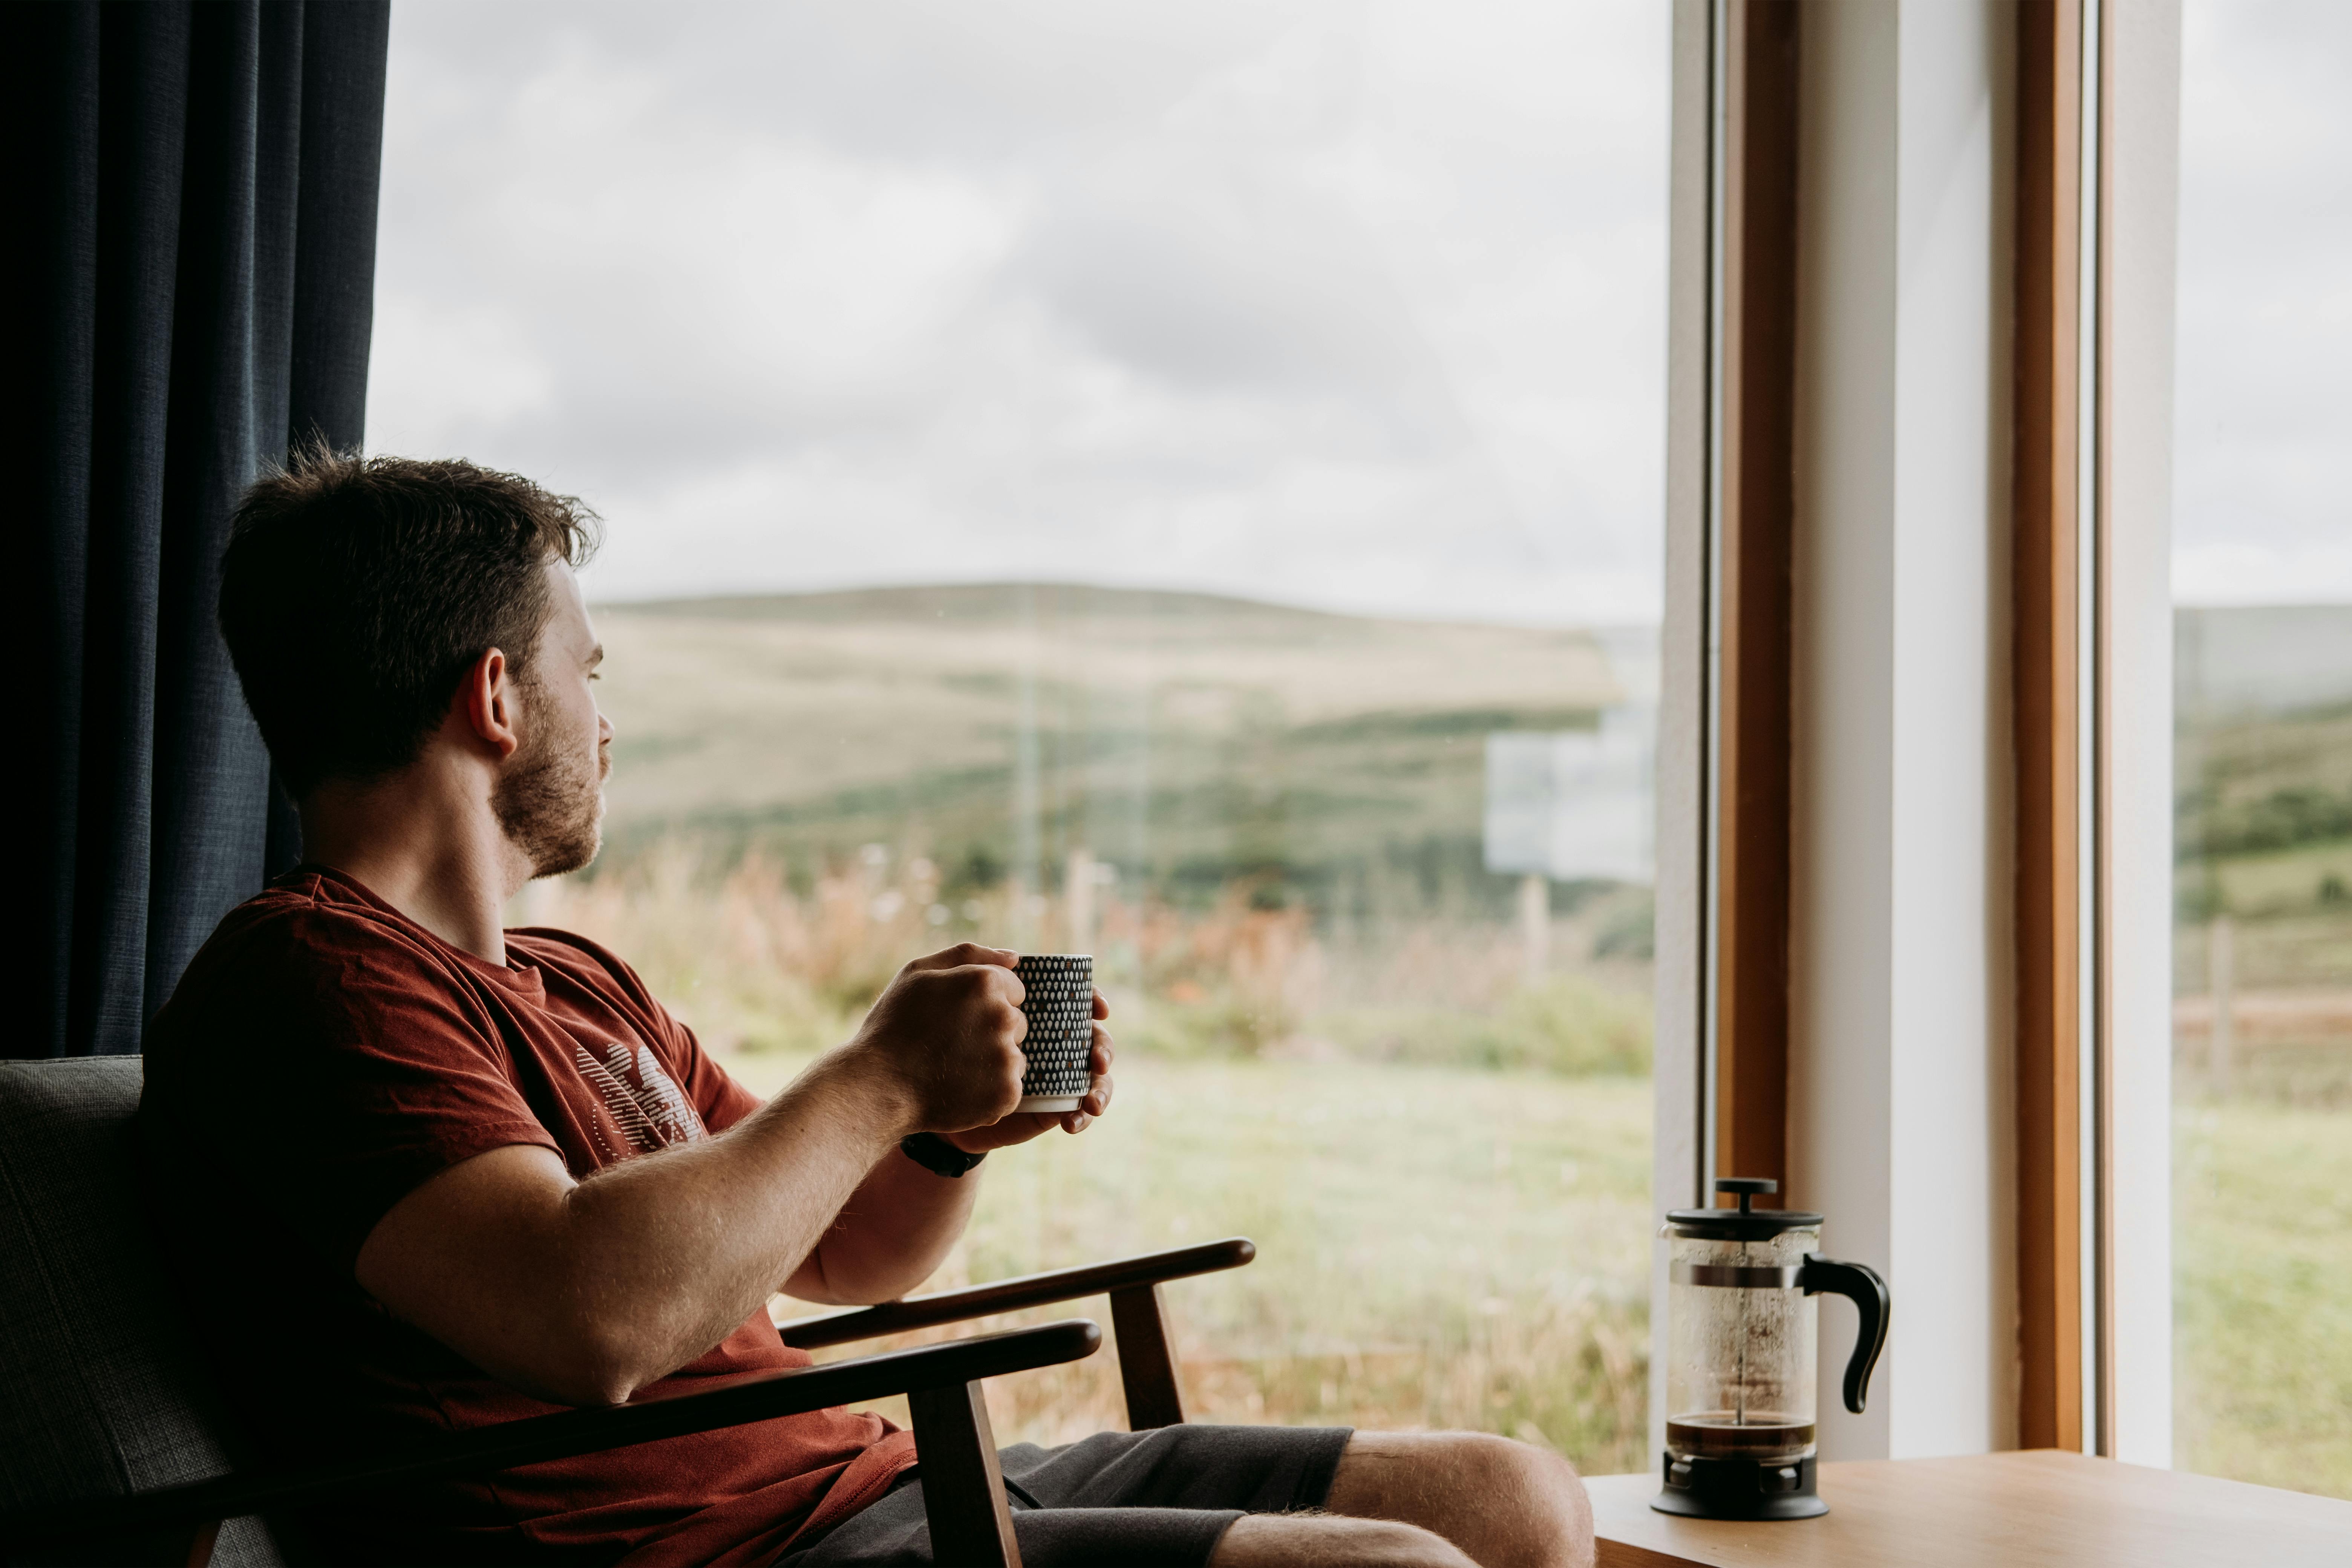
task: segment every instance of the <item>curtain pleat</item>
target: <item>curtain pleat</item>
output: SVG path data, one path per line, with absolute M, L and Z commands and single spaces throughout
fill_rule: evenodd
M 12 906 L 26 928 L 6 952 L 31 1016 L 0 1055 L 76 1055 L 136 1051 L 143 1026 L 220 915 L 293 858 L 296 837 L 215 625 L 219 559 L 236 496 L 264 465 L 313 433 L 341 447 L 360 443 L 364 414 L 388 4 L 361 0 L 206 1 L 0 5 L 0 96 L 9 132 L 0 206 L 9 213 L 5 460 L 16 493 L 7 610 L 27 702 Z

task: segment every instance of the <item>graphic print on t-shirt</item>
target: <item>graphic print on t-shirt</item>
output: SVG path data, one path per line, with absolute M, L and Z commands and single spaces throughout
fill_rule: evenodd
M 637 1152 L 650 1152 L 670 1144 L 698 1141 L 708 1135 L 701 1119 L 648 1047 L 615 1041 L 605 1046 L 605 1061 L 598 1062 L 583 1046 L 574 1046 L 574 1061 L 583 1078 L 597 1090 L 613 1116 Z

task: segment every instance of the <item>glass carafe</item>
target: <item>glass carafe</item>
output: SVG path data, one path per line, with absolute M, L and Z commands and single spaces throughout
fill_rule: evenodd
M 1776 1181 L 1727 1177 L 1715 1183 L 1717 1191 L 1738 1195 L 1739 1207 L 1671 1211 L 1663 1235 L 1670 1244 L 1668 1406 L 1664 1491 L 1653 1505 L 1667 1512 L 1740 1519 L 1798 1519 L 1827 1511 L 1812 1485 L 1816 1441 L 1817 1292 L 1828 1289 L 1852 1298 L 1861 1312 L 1857 1342 L 1844 1375 L 1844 1403 L 1856 1414 L 1863 1410 L 1869 1378 L 1885 1342 L 1890 1304 L 1884 1280 L 1870 1268 L 1822 1258 L 1817 1250 L 1824 1217 L 1813 1212 L 1753 1209 L 1754 1196 L 1777 1191 Z

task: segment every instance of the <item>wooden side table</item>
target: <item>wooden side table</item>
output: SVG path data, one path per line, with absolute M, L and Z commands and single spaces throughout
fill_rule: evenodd
M 2352 1568 L 2352 1502 L 2043 1449 L 1948 1458 L 1823 1463 L 1817 1484 L 1832 1512 L 1816 1520 L 1763 1523 L 1689 1520 L 1654 1512 L 1647 1505 L 1661 1485 L 1657 1473 L 1589 1479 L 1602 1568 L 2034 1568 L 2060 1564 L 2087 1568 Z

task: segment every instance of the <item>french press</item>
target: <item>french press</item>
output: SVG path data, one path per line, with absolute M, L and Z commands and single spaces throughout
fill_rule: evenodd
M 1817 1294 L 1824 1290 L 1848 1296 L 1859 1309 L 1858 1336 L 1843 1380 L 1844 1404 L 1854 1414 L 1864 1411 L 1868 1381 L 1885 1344 L 1892 1303 L 1883 1278 L 1865 1266 L 1824 1258 L 1816 1250 L 1824 1217 L 1816 1212 L 1752 1209 L 1755 1195 L 1778 1192 L 1776 1180 L 1725 1177 L 1714 1183 L 1716 1192 L 1738 1194 L 1739 1207 L 1669 1210 L 1662 1235 L 1670 1241 L 1668 1407 L 1663 1490 L 1651 1506 L 1663 1512 L 1697 1517 L 1745 1520 L 1800 1520 L 1829 1511 L 1815 1490 Z

